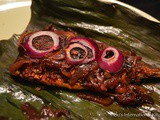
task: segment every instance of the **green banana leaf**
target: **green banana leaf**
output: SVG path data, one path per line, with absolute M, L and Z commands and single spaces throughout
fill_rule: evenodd
M 142 56 L 144 61 L 150 64 L 160 67 L 160 24 L 148 20 L 142 17 L 131 10 L 120 5 L 116 4 L 108 4 L 101 2 L 97 0 L 33 0 L 31 8 L 32 10 L 32 16 L 29 24 L 25 30 L 42 29 L 49 24 L 53 24 L 57 29 L 61 29 L 65 30 L 70 29 L 77 32 L 78 34 L 83 35 L 119 48 L 127 50 L 135 50 L 138 55 Z M 70 111 L 71 115 L 71 119 L 76 120 L 82 119 L 89 120 L 95 119 L 96 120 L 111 120 L 132 119 L 136 120 L 143 119 L 149 120 L 151 119 L 156 120 L 160 119 L 160 84 L 159 79 L 155 82 L 151 80 L 145 80 L 150 82 L 144 83 L 143 87 L 150 90 L 154 90 L 152 96 L 155 102 L 155 105 L 145 105 L 135 108 L 119 106 L 116 102 L 110 106 L 106 107 L 93 102 L 81 99 L 78 97 L 76 95 L 78 91 L 73 91 L 59 88 L 55 87 L 51 87 L 45 86 L 39 83 L 31 83 L 10 75 L 8 68 L 14 61 L 18 54 L 17 45 L 17 41 L 20 35 L 13 35 L 12 39 L 0 41 L 0 119 L 5 119 L 22 120 L 26 118 L 21 109 L 21 104 L 28 102 L 32 105 L 35 109 L 40 110 L 44 105 L 52 107 L 54 109 L 66 109 Z M 45 88 L 40 91 L 36 91 L 35 88 L 42 86 Z M 58 119 L 66 119 L 65 117 L 61 117 Z

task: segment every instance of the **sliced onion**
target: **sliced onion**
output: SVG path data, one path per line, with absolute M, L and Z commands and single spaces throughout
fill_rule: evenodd
M 31 57 L 36 58 L 40 58 L 47 54 L 47 53 L 51 51 L 56 50 L 59 48 L 59 36 L 56 34 L 52 32 L 48 31 L 40 31 L 38 32 L 37 32 L 31 35 L 28 40 L 24 45 L 24 47 L 28 52 Z M 45 50 L 40 50 L 36 48 L 33 46 L 33 42 L 35 38 L 39 37 L 42 36 L 47 36 L 51 37 L 53 41 L 53 44 L 49 49 Z
M 70 44 L 68 48 L 65 50 L 66 54 L 66 61 L 71 64 L 73 65 L 82 63 L 85 59 L 86 58 L 88 53 L 87 48 L 82 45 L 82 44 L 77 43 L 74 43 Z M 79 50 L 78 52 L 78 49 L 82 51 L 81 52 Z M 83 52 L 83 56 L 82 53 L 80 53 Z M 83 58 L 80 58 L 81 57 Z
M 124 56 L 120 51 L 115 48 L 111 47 L 109 47 L 101 51 L 100 52 L 98 57 L 98 61 L 99 67 L 105 70 L 107 70 L 114 73 L 120 71 L 123 66 L 124 62 Z
M 75 37 L 71 39 L 70 40 L 71 43 L 76 43 L 74 42 L 80 43 L 86 47 L 92 52 L 92 56 L 90 58 L 89 54 L 89 50 L 88 53 L 88 55 L 84 61 L 82 62 L 84 63 L 88 63 L 88 62 L 96 60 L 98 53 L 98 47 L 96 43 L 94 42 L 95 41 L 89 38 L 79 37 Z

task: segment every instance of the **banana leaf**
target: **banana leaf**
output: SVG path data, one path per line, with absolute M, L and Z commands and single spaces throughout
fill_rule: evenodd
M 33 0 L 31 8 L 32 10 L 32 16 L 29 24 L 26 28 L 26 30 L 35 30 L 42 29 L 49 24 L 53 24 L 57 29 L 61 29 L 66 30 L 70 29 L 77 32 L 79 34 L 84 36 L 89 37 L 94 39 L 125 50 L 135 50 L 138 55 L 142 56 L 143 60 L 148 63 L 156 66 L 160 68 L 160 24 L 148 20 L 142 17 L 138 14 L 129 9 L 117 4 L 113 3 L 108 4 L 97 0 Z M 132 119 L 136 120 L 143 119 L 149 120 L 151 119 L 156 120 L 160 119 L 160 84 L 159 79 L 155 81 L 154 79 L 148 80 L 144 83 L 143 87 L 150 90 L 154 90 L 152 96 L 155 102 L 155 105 L 144 105 L 136 108 L 120 106 L 116 102 L 110 106 L 106 107 L 93 102 L 81 99 L 78 97 L 76 95 L 78 91 L 72 91 L 60 88 L 54 87 L 45 86 L 39 83 L 32 83 L 10 75 L 8 68 L 14 61 L 18 54 L 17 45 L 17 41 L 20 35 L 14 35 L 8 40 L 4 40 L 0 41 L 0 119 L 5 119 L 22 120 L 26 118 L 21 109 L 21 105 L 27 102 L 31 104 L 36 110 L 40 110 L 44 105 L 52 107 L 54 109 L 66 109 L 70 111 L 71 115 L 71 119 L 77 120 L 82 119 L 89 120 L 87 119 L 107 120 L 105 119 L 111 120 Z M 43 89 L 39 91 L 36 91 L 35 88 L 39 87 L 43 86 Z M 62 116 L 58 119 L 67 119 Z

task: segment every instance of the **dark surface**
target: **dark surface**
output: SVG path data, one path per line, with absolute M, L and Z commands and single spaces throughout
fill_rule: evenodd
M 160 0 L 118 0 L 124 2 L 133 6 L 135 6 L 135 7 L 140 9 L 151 15 L 156 18 L 160 20 Z

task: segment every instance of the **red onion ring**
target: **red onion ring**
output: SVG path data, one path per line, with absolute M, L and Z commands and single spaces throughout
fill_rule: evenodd
M 85 47 L 81 44 L 77 43 L 73 43 L 72 45 L 71 43 L 67 49 L 65 49 L 66 55 L 66 61 L 71 64 L 73 65 L 82 63 L 85 59 L 87 56 L 88 52 L 86 47 Z M 71 50 L 75 48 L 79 48 L 83 50 L 84 50 L 85 54 L 83 57 L 84 58 L 79 59 L 81 58 L 76 59 L 72 58 L 71 54 Z
M 99 49 L 98 51 L 98 47 L 97 44 L 94 42 L 95 41 L 89 38 L 79 37 L 73 37 L 75 38 L 71 38 L 70 41 L 72 43 L 76 42 L 81 44 L 84 45 L 84 46 L 89 48 L 92 52 L 92 55 L 94 55 L 90 58 L 87 56 L 85 60 L 84 59 L 83 63 L 88 63 L 88 62 L 96 60 L 98 53 Z
M 59 36 L 56 34 L 52 32 L 48 31 L 40 31 L 38 32 L 37 32 L 31 35 L 28 40 L 24 45 L 24 47 L 28 52 L 31 57 L 36 58 L 40 58 L 47 54 L 49 52 L 54 51 L 52 50 L 57 50 L 59 47 L 59 43 L 60 39 L 59 41 Z M 44 35 L 51 37 L 53 41 L 53 45 L 50 49 L 46 50 L 39 50 L 34 47 L 33 46 L 32 41 L 33 43 L 34 38 L 41 36 Z
M 111 72 L 115 73 L 119 71 L 120 71 L 123 66 L 124 62 L 124 56 L 120 51 L 115 48 L 111 47 L 109 47 L 101 51 L 100 52 L 98 57 L 98 61 L 99 67 L 105 70 L 107 70 Z M 110 58 L 106 58 L 107 54 L 106 55 L 107 51 L 109 55 L 109 52 L 111 52 L 111 56 L 108 57 Z

